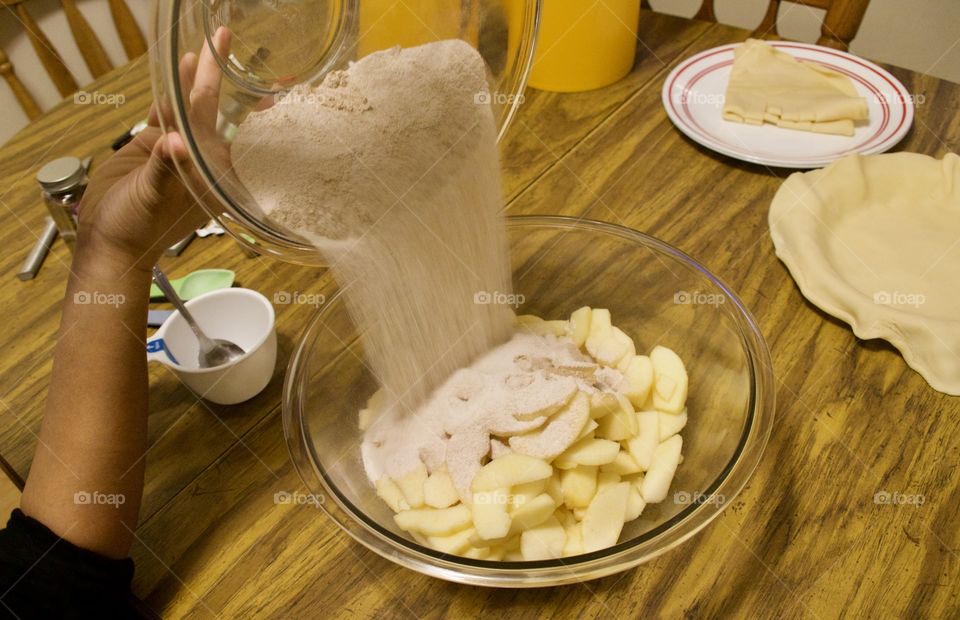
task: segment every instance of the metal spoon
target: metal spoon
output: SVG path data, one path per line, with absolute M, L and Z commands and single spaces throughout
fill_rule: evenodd
M 200 368 L 208 368 L 223 365 L 244 354 L 244 350 L 233 342 L 221 339 L 211 339 L 203 333 L 167 278 L 158 267 L 153 266 L 153 279 L 169 301 L 174 305 L 187 322 L 199 341 L 199 348 L 198 363 Z

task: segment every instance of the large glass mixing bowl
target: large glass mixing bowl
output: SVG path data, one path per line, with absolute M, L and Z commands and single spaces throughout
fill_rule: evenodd
M 251 110 L 262 108 L 297 84 L 318 84 L 328 73 L 370 53 L 399 45 L 409 47 L 443 39 L 460 38 L 475 47 L 486 62 L 491 96 L 487 102 L 492 106 L 501 138 L 521 101 L 531 63 L 541 0 L 283 0 L 157 0 L 156 41 L 151 57 L 154 94 L 159 106 L 161 126 L 167 131 L 180 131 L 189 152 L 189 160 L 176 163 L 183 179 L 207 212 L 240 241 L 255 250 L 293 262 L 322 265 L 324 260 L 312 245 L 269 219 L 233 172 L 228 148 L 238 125 Z M 199 55 L 205 43 L 215 50 L 214 35 L 221 26 L 231 31 L 229 48 L 213 55 L 220 85 L 219 96 L 208 106 L 191 102 L 190 79 L 180 76 L 186 54 Z
M 608 549 L 558 560 L 527 562 L 482 561 L 449 555 L 421 546 L 396 527 L 390 509 L 379 499 L 365 474 L 361 459 L 358 411 L 378 387 L 363 362 L 363 347 L 339 294 L 330 300 L 310 323 L 289 364 L 284 392 L 283 419 L 286 442 L 299 474 L 310 491 L 324 499 L 323 508 L 353 538 L 389 560 L 422 573 L 455 582 L 498 587 L 540 587 L 592 579 L 634 567 L 687 540 L 718 516 L 742 489 L 758 464 L 774 421 L 774 385 L 769 354 L 755 322 L 736 296 L 705 268 L 675 248 L 640 233 L 618 226 L 563 217 L 516 217 L 508 220 L 515 292 L 523 301 L 517 311 L 560 320 L 582 305 L 610 309 L 614 323 L 633 337 L 640 351 L 660 344 L 673 348 L 685 362 L 689 373 L 689 423 L 682 433 L 684 457 L 665 502 L 647 506 L 640 518 L 626 525 L 620 543 Z

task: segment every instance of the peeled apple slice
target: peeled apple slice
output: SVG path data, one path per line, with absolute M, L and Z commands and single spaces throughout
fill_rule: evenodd
M 592 312 L 590 307 L 585 306 L 573 312 L 571 315 L 569 323 L 569 335 L 571 339 L 578 347 L 582 348 L 586 341 L 590 331 L 591 317 Z
M 627 355 L 635 354 L 635 346 L 632 340 L 621 330 L 611 325 L 610 311 L 606 309 L 593 309 L 591 313 L 590 331 L 585 343 L 587 351 L 595 360 L 604 365 L 614 367 Z
M 614 441 L 626 440 L 634 436 L 638 429 L 634 410 L 629 400 L 621 394 L 617 394 L 619 408 L 598 420 L 598 428 L 594 435 L 598 437 Z
M 628 451 L 640 468 L 645 471 L 650 468 L 654 452 L 660 442 L 661 433 L 660 428 L 661 416 L 670 414 L 663 414 L 653 410 L 636 412 L 638 428 L 637 434 L 626 442 Z
M 619 387 L 619 391 L 626 396 L 634 407 L 641 408 L 649 397 L 654 378 L 654 372 L 652 363 L 649 357 L 633 355 L 623 371 L 623 379 Z
M 503 488 L 490 491 L 477 492 L 473 493 L 472 510 L 473 524 L 479 537 L 488 540 L 504 538 L 509 533 L 511 525 L 511 516 L 507 513 L 508 497 L 508 489 Z
M 588 437 L 592 437 L 598 425 L 596 421 L 592 419 L 589 419 L 582 430 L 576 440 L 579 441 Z
M 410 508 L 418 508 L 424 505 L 424 485 L 428 476 L 426 467 L 421 463 L 416 469 L 396 480 L 397 485 L 401 491 Z
M 483 466 L 473 479 L 471 487 L 474 492 L 490 491 L 502 488 L 507 488 L 526 483 L 549 478 L 553 473 L 553 468 L 545 461 L 522 454 L 513 453 L 493 460 Z
M 644 509 L 646 505 L 639 487 L 637 484 L 630 484 L 625 515 L 625 521 L 628 522 L 638 518 Z
M 654 372 L 653 404 L 656 409 L 672 413 L 679 413 L 684 407 L 686 401 L 688 388 L 688 377 L 683 362 L 676 353 L 666 347 L 658 346 L 649 353 Z
M 621 482 L 606 487 L 599 491 L 589 505 L 582 521 L 583 550 L 587 553 L 615 545 L 623 528 L 628 501 L 630 483 Z
M 430 547 L 440 552 L 454 554 L 463 554 L 470 546 L 470 539 L 475 533 L 474 528 L 468 528 L 464 530 L 448 536 L 429 536 L 427 539 Z
M 665 499 L 680 460 L 682 445 L 682 436 L 675 435 L 664 442 L 659 444 L 653 454 L 651 466 L 646 473 L 641 488 L 641 493 L 646 503 L 658 503 Z
M 578 441 L 569 448 L 554 461 L 554 466 L 563 469 L 568 469 L 580 465 L 603 465 L 613 461 L 620 449 L 619 443 L 604 439 L 589 438 Z
M 601 471 L 598 473 L 597 482 L 597 493 L 607 486 L 621 482 L 621 476 L 617 473 L 609 471 Z
M 452 480 L 446 470 L 439 470 L 430 475 L 424 483 L 423 488 L 423 494 L 426 505 L 435 508 L 446 508 L 454 504 L 459 501 L 459 496 L 455 488 Z
M 562 553 L 563 557 L 568 557 L 584 553 L 582 537 L 582 527 L 580 523 L 575 523 L 565 527 L 566 535 L 566 541 Z
M 510 493 L 510 509 L 514 511 L 536 497 L 546 492 L 548 479 L 544 479 L 536 481 L 513 486 Z
M 512 515 L 511 533 L 518 533 L 542 523 L 554 513 L 557 505 L 550 495 L 544 493 L 518 506 Z
M 621 476 L 625 476 L 642 472 L 640 467 L 627 451 L 621 450 L 617 455 L 613 462 L 600 467 L 603 472 L 614 473 Z
M 404 498 L 401 490 L 392 479 L 387 476 L 383 476 L 374 484 L 378 495 L 395 513 L 400 511 L 409 510 L 411 507 Z
M 596 492 L 598 467 L 594 466 L 579 466 L 573 469 L 561 471 L 561 485 L 563 492 L 564 504 L 569 508 L 587 507 Z
M 686 409 L 677 414 L 660 412 L 658 415 L 659 419 L 659 440 L 662 442 L 674 435 L 678 434 L 686 425 L 688 418 Z
M 555 458 L 573 444 L 589 418 L 590 413 L 589 398 L 584 392 L 578 392 L 567 406 L 551 418 L 541 429 L 521 435 L 516 435 L 509 438 L 509 446 L 516 453 L 549 461 Z
M 622 408 L 619 401 L 614 393 L 610 392 L 597 392 L 591 395 L 590 406 L 590 417 L 594 420 L 598 420 L 614 412 L 618 411 Z
M 462 504 L 453 507 L 444 509 L 435 509 L 425 508 L 402 511 L 394 516 L 395 522 L 401 529 L 427 536 L 447 536 L 463 530 L 471 526 L 473 522 L 470 509 Z
M 524 560 L 529 561 L 561 558 L 566 541 L 566 533 L 563 527 L 555 517 L 551 516 L 540 525 L 526 530 L 521 536 L 521 550 Z

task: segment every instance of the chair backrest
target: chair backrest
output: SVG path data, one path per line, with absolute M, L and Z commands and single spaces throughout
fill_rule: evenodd
M 823 20 L 818 44 L 845 51 L 849 49 L 849 44 L 856 35 L 871 0 L 785 0 L 794 3 L 827 10 Z M 777 30 L 777 17 L 781 0 L 769 0 L 766 12 L 761 22 L 754 32 L 754 36 L 761 38 L 767 36 L 779 36 Z M 704 0 L 694 18 L 717 22 L 714 9 L 715 0 Z M 643 0 L 644 8 L 650 8 L 648 0 Z
M 14 15 L 27 36 L 37 56 L 59 93 L 65 97 L 77 91 L 79 86 L 58 52 L 28 11 L 26 5 L 27 0 L 0 0 L 0 4 Z M 75 0 L 59 0 L 73 37 L 90 72 L 96 78 L 111 70 L 113 66 L 106 54 L 102 45 L 91 27 L 78 8 Z M 125 0 L 108 0 L 110 11 L 122 45 L 129 60 L 146 52 L 146 43 Z M 14 69 L 6 54 L 0 48 L 0 72 L 29 118 L 37 118 L 41 113 L 39 106 L 17 77 Z

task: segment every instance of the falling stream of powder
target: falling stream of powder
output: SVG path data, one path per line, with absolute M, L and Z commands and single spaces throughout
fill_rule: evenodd
M 485 65 L 477 52 L 465 43 L 451 39 L 415 48 L 377 52 L 330 76 L 316 88 L 299 87 L 268 110 L 252 113 L 241 125 L 231 148 L 237 175 L 270 218 L 313 241 L 329 259 L 336 280 L 343 286 L 349 311 L 363 333 L 366 357 L 391 403 L 402 411 L 412 411 L 455 370 L 467 365 L 490 348 L 507 340 L 512 332 L 512 314 L 507 306 L 475 303 L 477 293 L 509 293 L 511 285 L 505 230 L 499 211 L 502 205 L 495 123 L 490 107 L 477 94 L 487 92 Z

